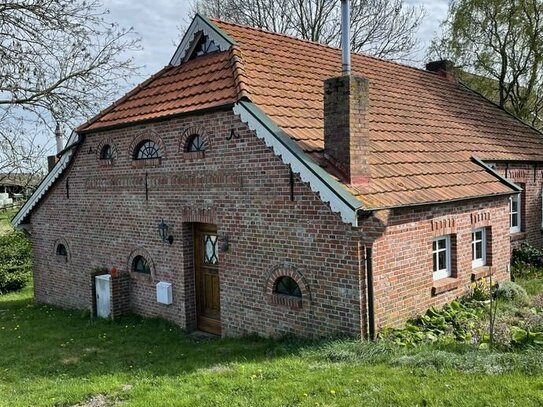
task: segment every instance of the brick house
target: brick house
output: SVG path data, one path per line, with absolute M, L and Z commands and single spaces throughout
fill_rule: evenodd
M 111 316 L 129 312 L 168 319 L 189 330 L 197 329 L 230 336 L 254 333 L 265 335 L 288 333 L 316 336 L 340 333 L 358 336 L 373 335 L 380 327 L 397 325 L 433 305 L 441 305 L 464 293 L 471 282 L 492 273 L 499 280 L 508 279 L 511 242 L 528 241 L 541 246 L 541 197 L 543 142 L 541 135 L 453 79 L 446 63 L 429 64 L 426 71 L 362 55 L 352 55 L 353 75 L 341 75 L 341 50 L 256 29 L 196 16 L 169 65 L 79 128 L 71 136 L 56 165 L 12 222 L 29 233 L 33 241 L 35 301 L 96 311 L 95 275 L 114 268 L 111 279 Z M 167 301 L 157 300 L 157 289 L 168 286 Z

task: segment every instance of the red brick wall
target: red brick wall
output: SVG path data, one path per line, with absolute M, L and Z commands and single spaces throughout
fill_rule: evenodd
M 199 117 L 183 118 L 89 135 L 78 151 L 72 164 L 32 215 L 35 287 L 36 301 L 56 304 L 67 307 L 88 308 L 92 305 L 91 272 L 100 267 L 116 267 L 119 273 L 128 272 L 130 260 L 137 254 L 146 253 L 152 263 L 152 276 L 132 274 L 130 284 L 130 308 L 140 315 L 162 317 L 189 329 L 195 329 L 194 281 L 192 261 L 191 222 L 215 222 L 220 237 L 228 235 L 231 250 L 220 254 L 221 312 L 224 335 L 293 333 L 308 335 L 346 334 L 359 335 L 365 314 L 360 285 L 359 236 L 295 176 L 294 201 L 290 200 L 289 168 L 230 112 L 219 112 Z M 279 268 L 304 280 L 302 308 L 278 304 L 267 290 L 269 277 Z M 134 140 L 142 138 L 142 133 L 159 138 L 165 152 L 159 166 L 133 169 L 132 152 Z M 183 152 L 183 140 L 192 132 L 205 132 L 206 151 L 204 158 Z M 155 285 L 159 281 L 173 282 L 173 305 L 156 304 Z M 116 158 L 111 165 L 98 161 L 99 148 L 106 140 L 114 144 Z M 167 223 L 175 240 L 172 246 L 160 241 L 157 226 L 162 218 Z M 69 250 L 68 262 L 56 259 L 54 254 L 55 240 L 63 238 Z M 233 127 L 239 136 L 227 141 Z M 144 181 L 146 172 L 148 180 L 147 202 Z M 165 185 L 163 175 L 169 175 L 170 185 Z M 66 193 L 66 181 L 69 185 L 69 200 Z
M 522 194 L 521 206 L 522 210 L 521 219 L 521 232 L 516 234 L 511 235 L 512 247 L 516 246 L 525 241 L 532 245 L 543 248 L 543 235 L 541 226 L 542 222 L 542 206 L 541 193 L 543 181 L 543 165 L 497 163 L 496 169 L 501 175 L 518 184 L 522 184 L 524 190 Z
M 488 273 L 487 269 L 472 269 L 471 233 L 474 228 L 487 227 L 487 237 L 492 237 L 487 245 L 487 263 L 491 263 L 491 268 L 494 278 L 501 280 L 509 279 L 508 265 L 510 249 L 508 215 L 508 197 L 483 199 L 430 207 L 398 209 L 389 214 L 386 231 L 384 235 L 376 240 L 373 247 L 373 256 L 376 326 L 380 327 L 401 325 L 406 319 L 419 315 L 433 305 L 442 305 L 465 293 L 472 280 L 472 272 L 477 272 L 478 276 Z M 432 240 L 436 237 L 449 234 L 453 237 L 452 264 L 453 276 L 447 279 L 434 281 L 432 270 Z M 441 293 L 433 295 L 436 290 Z

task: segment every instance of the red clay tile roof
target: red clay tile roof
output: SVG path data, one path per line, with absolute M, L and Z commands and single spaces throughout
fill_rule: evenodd
M 458 83 L 446 80 L 433 73 L 355 53 L 352 57 L 353 74 L 368 77 L 370 85 L 370 107 L 369 120 L 371 144 L 370 164 L 371 181 L 368 185 L 348 187 L 368 208 L 390 207 L 446 201 L 512 192 L 510 188 L 470 159 L 475 154 L 486 160 L 506 159 L 543 160 L 543 136 Z M 338 49 L 256 29 L 213 20 L 214 24 L 237 42 L 229 51 L 212 54 L 183 63 L 179 66 L 166 68 L 88 124 L 79 129 L 85 131 L 236 102 L 245 96 L 260 108 L 316 161 L 326 168 L 326 164 L 321 155 L 323 148 L 323 79 L 341 75 L 341 55 Z
M 240 93 L 238 75 L 235 76 L 235 54 L 234 50 L 209 54 L 187 62 L 179 66 L 168 66 L 157 73 L 93 119 L 79 127 L 77 131 L 90 131 L 133 122 L 159 118 L 192 111 L 216 107 L 236 102 Z

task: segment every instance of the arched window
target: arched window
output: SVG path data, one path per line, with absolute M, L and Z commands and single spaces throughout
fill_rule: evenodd
M 200 152 L 205 150 L 203 138 L 199 135 L 198 134 L 194 134 L 189 137 L 187 141 L 186 147 L 186 151 L 189 152 Z
M 61 256 L 67 256 L 67 250 L 65 245 L 61 243 L 59 243 L 56 247 L 56 255 Z
M 144 140 L 138 144 L 134 152 L 134 157 L 132 157 L 136 160 L 156 159 L 161 157 L 160 148 L 158 144 L 151 140 L 146 139 L 148 140 Z
M 151 274 L 150 266 L 146 259 L 142 256 L 139 255 L 134 258 L 132 266 L 132 271 L 135 272 L 146 274 Z
M 113 150 L 110 144 L 105 144 L 102 148 L 100 152 L 100 159 L 103 160 L 112 160 L 113 158 Z
M 295 297 L 301 298 L 302 296 L 301 291 L 299 286 L 294 279 L 288 276 L 282 276 L 275 281 L 273 293 L 280 294 Z

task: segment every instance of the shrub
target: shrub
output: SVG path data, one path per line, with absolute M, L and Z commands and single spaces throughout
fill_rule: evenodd
M 514 277 L 534 277 L 543 273 L 543 251 L 530 245 L 527 243 L 522 243 L 521 245 L 513 250 L 511 261 L 512 266 L 511 271 Z
M 516 302 L 522 304 L 526 304 L 530 301 L 527 293 L 525 289 L 519 285 L 513 282 L 505 281 L 500 283 L 496 291 L 497 298 L 503 299 L 507 301 L 511 301 Z
M 30 243 L 26 237 L 21 233 L 13 232 L 6 235 L 0 236 L 0 294 L 18 290 L 24 287 L 30 279 L 31 273 L 31 250 Z

